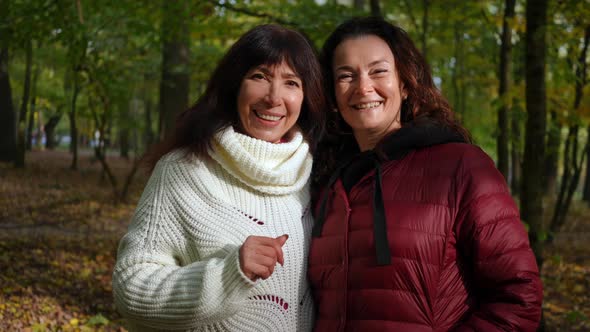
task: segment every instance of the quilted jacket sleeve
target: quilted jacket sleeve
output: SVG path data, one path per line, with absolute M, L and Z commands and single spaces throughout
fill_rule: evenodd
M 518 209 L 500 172 L 496 169 L 492 160 L 478 148 L 470 146 L 464 156 L 458 181 L 458 215 L 455 227 L 459 254 L 467 260 L 466 273 L 471 275 L 472 288 L 476 293 L 477 302 L 475 310 L 454 331 L 535 331 L 540 321 L 542 297 L 542 286 L 534 254 L 529 244 L 527 233 L 520 219 Z

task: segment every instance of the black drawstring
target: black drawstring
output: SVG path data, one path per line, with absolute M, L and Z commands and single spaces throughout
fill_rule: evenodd
M 373 159 L 376 171 L 374 192 L 373 197 L 373 220 L 374 240 L 376 253 L 377 265 L 389 265 L 391 262 L 391 257 L 387 235 L 387 226 L 382 191 L 382 172 L 380 162 L 375 154 L 372 159 Z
M 373 221 L 374 239 L 377 263 L 379 265 L 389 265 L 391 262 L 391 255 L 389 249 L 389 244 L 387 236 L 387 228 L 384 204 L 382 193 L 382 176 L 381 165 L 378 157 L 375 152 L 363 153 L 373 160 L 376 173 L 375 178 L 375 185 L 373 197 Z M 312 232 L 312 237 L 317 237 L 321 236 L 322 229 L 326 218 L 326 209 L 332 186 L 339 178 L 343 170 L 353 159 L 341 164 L 333 173 L 328 182 L 325 190 L 321 198 L 319 209 Z

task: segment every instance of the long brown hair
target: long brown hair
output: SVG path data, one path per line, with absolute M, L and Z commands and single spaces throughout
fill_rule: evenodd
M 469 132 L 457 122 L 448 102 L 435 86 L 429 66 L 408 35 L 404 30 L 378 17 L 362 17 L 350 19 L 339 25 L 328 38 L 322 47 L 321 63 L 330 104 L 329 110 L 336 108 L 336 102 L 333 69 L 333 60 L 335 49 L 345 40 L 370 35 L 375 35 L 387 43 L 393 54 L 398 75 L 407 93 L 407 99 L 402 103 L 400 117 L 402 126 L 410 124 L 422 118 L 428 118 L 456 132 L 464 138 L 466 142 L 472 142 Z M 314 178 L 321 183 L 333 169 L 338 158 L 337 153 L 341 152 L 341 144 L 346 138 L 351 138 L 352 129 L 343 119 L 339 112 L 328 112 L 327 134 L 319 149 L 315 163 Z
M 237 98 L 242 80 L 250 69 L 263 64 L 270 66 L 286 62 L 302 80 L 304 98 L 297 124 L 313 152 L 324 129 L 326 101 L 322 81 L 322 71 L 313 44 L 301 33 L 272 23 L 255 27 L 244 34 L 233 44 L 218 64 L 211 77 L 204 93 L 193 106 L 178 115 L 175 128 L 166 140 L 152 149 L 143 159 L 151 171 L 159 159 L 170 151 L 181 148 L 187 148 L 189 152 L 198 157 L 205 157 L 213 136 L 216 132 L 230 125 L 236 126 L 240 123 L 237 108 Z

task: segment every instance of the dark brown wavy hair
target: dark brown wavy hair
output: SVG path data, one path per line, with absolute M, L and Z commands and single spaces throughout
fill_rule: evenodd
M 407 93 L 407 99 L 402 103 L 400 117 L 402 126 L 418 122 L 425 118 L 447 127 L 459 133 L 468 142 L 472 142 L 469 132 L 458 123 L 455 118 L 448 102 L 435 86 L 429 66 L 408 35 L 403 29 L 390 23 L 379 17 L 360 17 L 350 19 L 339 25 L 332 33 L 324 43 L 320 59 L 325 79 L 326 90 L 329 96 L 330 109 L 328 109 L 327 134 L 320 144 L 315 163 L 314 177 L 316 184 L 321 184 L 323 179 L 327 178 L 334 168 L 339 155 L 343 153 L 342 148 L 343 142 L 352 139 L 352 128 L 344 121 L 339 112 L 329 111 L 336 108 L 336 102 L 333 69 L 333 61 L 335 49 L 345 40 L 370 35 L 375 35 L 387 43 L 393 54 L 398 75 Z M 381 147 L 377 143 L 376 150 Z
M 304 97 L 300 114 L 297 123 L 313 152 L 324 129 L 325 120 L 326 98 L 324 94 L 322 72 L 315 49 L 309 39 L 301 33 L 272 23 L 255 27 L 244 34 L 233 44 L 218 64 L 211 77 L 204 93 L 193 106 L 178 115 L 174 129 L 169 137 L 149 151 L 143 159 L 150 172 L 154 168 L 159 159 L 170 151 L 181 148 L 187 148 L 190 153 L 198 157 L 206 157 L 213 135 L 218 131 L 230 125 L 239 126 L 239 117 L 237 109 L 237 99 L 242 80 L 249 70 L 263 64 L 271 66 L 286 62 L 302 81 Z

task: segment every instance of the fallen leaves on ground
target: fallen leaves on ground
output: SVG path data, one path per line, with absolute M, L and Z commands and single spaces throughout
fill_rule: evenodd
M 101 174 L 100 164 L 88 153 L 80 157 L 79 170 L 73 171 L 69 169 L 70 155 L 64 152 L 38 151 L 27 155 L 27 168 L 19 170 L 8 164 L 0 164 L 0 331 L 123 331 L 122 320 L 114 308 L 111 287 L 111 277 L 118 241 L 125 231 L 146 178 L 140 174 L 132 187 L 129 204 L 114 204 L 110 185 Z M 133 162 L 118 158 L 111 158 L 111 164 L 121 180 L 125 177 Z
M 123 321 L 114 308 L 111 287 L 111 277 L 118 241 L 125 231 L 147 177 L 139 174 L 132 188 L 128 204 L 113 204 L 112 188 L 101 174 L 100 164 L 88 153 L 80 157 L 79 171 L 69 170 L 70 156 L 67 152 L 36 151 L 27 155 L 27 168 L 19 171 L 8 164 L 0 163 L 0 331 L 24 331 L 29 332 L 52 331 L 124 331 Z M 563 232 L 557 235 L 553 244 L 546 249 L 546 257 L 542 272 L 545 297 L 543 307 L 548 331 L 590 331 L 590 223 L 590 209 L 577 205 Z M 133 164 L 123 159 L 111 157 L 109 162 L 121 180 Z

